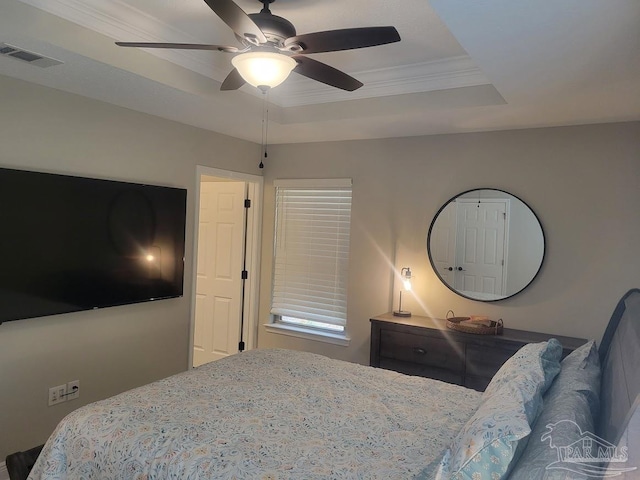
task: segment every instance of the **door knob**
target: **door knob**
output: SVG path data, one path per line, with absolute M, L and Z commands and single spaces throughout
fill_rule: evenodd
M 453 267 L 447 267 L 449 268 L 445 267 L 445 270 L 452 271 L 453 271 Z
M 467 271 L 461 267 L 457 267 L 457 270 L 460 271 Z

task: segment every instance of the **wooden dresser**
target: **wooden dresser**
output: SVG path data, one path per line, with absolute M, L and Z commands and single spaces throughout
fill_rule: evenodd
M 432 378 L 483 391 L 503 363 L 525 344 L 545 341 L 553 337 L 559 340 L 563 346 L 563 357 L 588 340 L 505 328 L 502 335 L 475 335 L 447 329 L 445 320 L 416 316 L 406 318 L 396 317 L 390 312 L 370 319 L 371 323 L 371 338 L 370 365 L 407 374 Z

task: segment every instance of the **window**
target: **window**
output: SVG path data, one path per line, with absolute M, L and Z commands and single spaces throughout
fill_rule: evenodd
M 313 335 L 345 338 L 347 299 L 347 279 L 349 248 L 351 205 L 351 179 L 336 179 L 332 180 L 276 180 L 276 210 L 274 252 L 274 270 L 271 312 L 274 316 L 274 325 Z

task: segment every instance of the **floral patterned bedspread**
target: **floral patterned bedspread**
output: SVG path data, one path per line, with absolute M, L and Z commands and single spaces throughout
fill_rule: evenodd
M 434 472 L 446 447 L 479 406 L 481 394 L 465 388 L 431 380 L 340 361 L 309 353 L 285 350 L 254 350 L 229 357 L 80 408 L 63 419 L 47 442 L 28 479 L 114 479 L 217 479 L 408 479 L 419 473 L 426 479 Z

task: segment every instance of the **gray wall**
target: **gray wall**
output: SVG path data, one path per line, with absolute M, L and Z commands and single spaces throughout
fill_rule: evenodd
M 43 443 L 61 418 L 67 413 L 84 404 L 186 369 L 188 358 L 194 214 L 194 193 L 197 164 L 258 175 L 259 146 L 254 144 L 27 83 L 0 76 L 0 89 L 3 93 L 0 108 L 0 166 L 182 187 L 188 189 L 185 286 L 183 298 L 50 317 L 7 322 L 0 326 L 0 461 L 9 453 Z M 81 398 L 51 407 L 47 406 L 48 387 L 80 379 Z
M 442 318 L 450 308 L 458 315 L 480 314 L 503 319 L 507 327 L 574 336 L 600 339 L 617 299 L 630 288 L 640 286 L 640 261 L 637 244 L 640 233 L 640 122 L 382 140 L 272 146 L 265 170 L 265 204 L 263 227 L 263 259 L 260 308 L 261 319 L 268 320 L 273 228 L 273 179 L 280 178 L 353 177 L 352 234 L 348 300 L 348 329 L 352 338 L 349 348 L 289 337 L 259 330 L 259 346 L 304 349 L 362 363 L 368 363 L 370 317 L 397 308 L 399 283 L 394 284 L 392 269 L 409 266 L 414 274 L 414 298 L 403 295 L 403 309 Z M 439 282 L 428 261 L 425 244 L 429 224 L 441 205 L 457 193 L 478 187 L 491 187 L 508 191 L 521 198 L 538 214 L 546 234 L 547 255 L 539 276 L 524 292 L 510 299 L 494 303 L 483 303 L 460 298 Z

